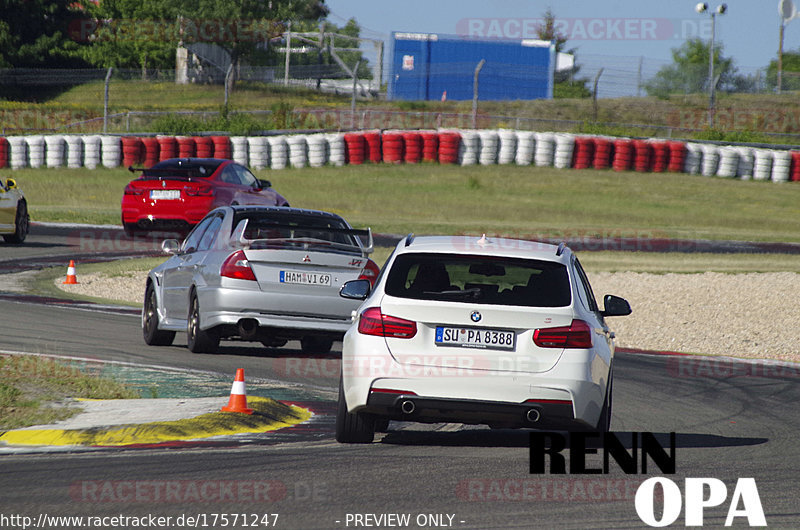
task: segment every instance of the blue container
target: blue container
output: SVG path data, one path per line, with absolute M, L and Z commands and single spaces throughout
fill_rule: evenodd
M 391 81 L 389 85 L 389 98 L 400 100 L 440 100 L 445 92 L 447 100 L 471 100 L 473 96 L 473 82 L 475 68 L 482 59 L 486 61 L 479 75 L 479 100 L 523 100 L 552 98 L 556 55 L 554 43 L 528 39 L 518 40 L 479 39 L 431 34 L 393 32 L 393 68 Z

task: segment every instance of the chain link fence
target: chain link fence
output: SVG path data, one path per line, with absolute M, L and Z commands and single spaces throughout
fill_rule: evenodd
M 648 117 L 641 123 L 616 118 L 612 112 L 602 112 L 604 107 L 611 108 L 615 99 L 650 95 L 660 72 L 672 63 L 644 58 L 580 54 L 568 80 L 583 84 L 591 90 L 596 79 L 600 113 L 582 112 L 583 120 L 531 117 L 531 112 L 516 112 L 525 102 L 509 102 L 508 107 L 512 112 L 504 111 L 502 103 L 492 105 L 493 112 L 477 114 L 477 127 L 581 132 L 587 122 L 598 122 L 600 127 L 634 129 L 645 135 L 652 134 L 669 137 L 684 136 L 706 128 L 706 108 L 674 111 L 669 115 Z M 468 128 L 472 126 L 472 116 L 466 113 L 398 110 L 371 107 L 370 102 L 384 97 L 375 79 L 364 79 L 356 83 L 357 108 L 294 109 L 278 119 L 268 110 L 240 111 L 231 114 L 251 117 L 255 130 L 286 129 L 340 130 L 355 128 Z M 163 112 L 130 111 L 110 114 L 105 119 L 95 110 L 101 97 L 85 109 L 78 104 L 48 107 L 0 101 L 0 132 L 5 135 L 38 132 L 92 133 L 104 131 L 120 134 L 158 132 L 158 123 L 169 115 L 203 122 L 212 122 L 219 117 L 219 112 L 205 111 Z M 269 67 L 241 66 L 234 71 L 237 81 L 261 83 L 290 90 L 301 88 L 351 96 L 354 83 L 347 72 L 337 64 L 313 64 Z M 108 73 L 105 69 L 16 69 L 0 69 L 0 94 L 6 94 L 7 99 L 26 100 L 11 96 L 37 91 L 57 93 L 62 87 L 79 86 L 92 83 L 95 94 Z M 771 108 L 719 109 L 717 115 L 719 128 L 761 131 L 777 139 L 796 138 L 800 132 L 800 110 L 776 105 Z M 739 67 L 733 76 L 722 79 L 718 89 L 722 93 L 770 94 L 774 92 L 765 69 Z M 131 81 L 175 83 L 175 70 L 114 69 L 110 78 L 112 107 L 115 83 Z M 706 96 L 707 73 L 684 76 L 695 81 L 676 94 L 695 94 L 701 102 Z M 193 79 L 195 84 L 222 84 L 225 76 L 219 69 L 209 68 L 206 76 Z M 800 82 L 799 76 L 784 72 L 784 87 L 790 89 Z M 516 82 L 513 71 L 504 72 L 503 83 L 511 85 Z M 483 86 L 492 81 L 481 78 Z

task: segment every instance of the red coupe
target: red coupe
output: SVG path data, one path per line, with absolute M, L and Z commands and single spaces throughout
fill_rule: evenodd
M 138 231 L 168 230 L 186 232 L 199 222 L 210 211 L 220 206 L 241 204 L 250 205 L 290 206 L 285 198 L 272 189 L 269 181 L 257 179 L 247 168 L 231 160 L 207 158 L 177 158 L 162 161 L 147 169 L 129 167 L 131 171 L 143 171 L 142 175 L 127 185 L 121 203 L 122 221 L 125 233 L 131 236 Z

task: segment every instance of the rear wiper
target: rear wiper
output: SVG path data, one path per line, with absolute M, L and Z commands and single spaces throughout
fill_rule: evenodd
M 424 291 L 423 293 L 427 295 L 434 295 L 454 298 L 455 299 L 463 298 L 464 299 L 479 299 L 482 293 L 481 288 L 473 287 L 468 289 L 462 289 L 439 291 Z

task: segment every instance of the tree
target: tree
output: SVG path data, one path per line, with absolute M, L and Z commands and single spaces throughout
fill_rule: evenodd
M 146 68 L 172 68 L 175 63 L 175 50 L 179 43 L 212 43 L 227 50 L 235 70 L 243 59 L 256 57 L 264 43 L 283 34 L 287 22 L 308 20 L 315 24 L 328 13 L 323 0 L 104 0 L 97 5 L 88 2 L 87 12 L 92 19 L 91 44 L 82 55 L 94 64 L 106 67 L 141 67 L 144 73 Z
M 556 31 L 555 24 L 556 17 L 549 7 L 546 12 L 542 15 L 543 23 L 538 25 L 536 29 L 537 37 L 541 40 L 555 42 L 556 52 L 562 52 L 567 41 L 567 37 L 563 34 Z M 567 53 L 572 53 L 572 50 Z
M 65 68 L 86 66 L 80 58 L 78 42 L 70 38 L 70 22 L 79 15 L 79 10 L 70 2 L 62 0 L 0 0 L 0 67 L 58 67 Z
M 672 93 L 700 93 L 708 91 L 709 43 L 699 38 L 694 38 L 686 41 L 681 47 L 672 49 L 673 63 L 662 67 L 651 80 L 644 85 L 648 95 L 666 96 Z M 717 86 L 718 90 L 733 90 L 740 82 L 733 59 L 724 57 L 722 44 L 716 44 L 714 51 L 714 77 L 718 77 Z
M 796 51 L 792 52 L 784 52 L 782 60 L 782 90 L 800 90 L 800 48 Z M 775 90 L 777 86 L 777 59 L 773 59 L 768 65 L 766 75 L 766 83 L 769 88 Z
M 556 71 L 554 78 L 554 98 L 582 98 L 591 97 L 591 91 L 585 87 L 589 79 L 576 77 L 581 67 L 575 61 L 572 68 Z M 556 17 L 549 7 L 543 15 L 543 23 L 538 25 L 536 29 L 537 37 L 541 40 L 551 41 L 555 43 L 556 54 L 563 51 L 567 42 L 567 37 L 556 30 L 555 23 Z M 571 49 L 564 52 L 575 56 L 577 49 Z
M 291 21 L 318 21 L 324 18 L 328 12 L 323 0 L 165 0 L 161 3 L 168 5 L 173 12 L 186 20 L 218 23 L 222 21 L 230 24 L 215 43 L 228 51 L 235 71 L 242 59 L 253 56 L 258 52 L 260 44 L 284 33 L 285 23 Z M 181 35 L 184 41 L 189 42 L 203 41 L 204 37 L 202 29 L 183 26 Z
M 96 66 L 123 68 L 140 67 L 145 77 L 147 68 L 174 68 L 175 60 L 175 51 L 179 38 L 177 21 L 159 0 L 104 0 L 98 4 L 87 2 L 86 11 L 90 18 L 81 22 L 78 28 L 80 38 L 91 43 L 82 50 L 83 57 Z

